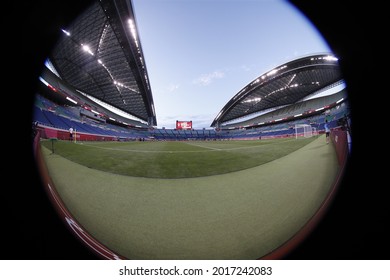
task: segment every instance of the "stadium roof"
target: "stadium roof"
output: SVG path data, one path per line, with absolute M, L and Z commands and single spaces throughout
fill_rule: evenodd
M 337 58 L 330 54 L 317 54 L 294 60 L 279 66 L 263 74 L 247 85 L 236 94 L 222 109 L 211 124 L 212 127 L 218 126 L 224 123 L 241 118 L 273 108 L 293 104 L 304 99 L 306 97 L 342 81 L 342 75 L 340 71 Z
M 103 101 L 152 125 L 157 125 L 153 99 L 146 67 L 138 34 L 135 18 L 131 1 L 121 0 L 101 0 L 96 2 L 69 25 L 63 29 L 63 33 L 49 58 L 61 78 L 77 90 Z

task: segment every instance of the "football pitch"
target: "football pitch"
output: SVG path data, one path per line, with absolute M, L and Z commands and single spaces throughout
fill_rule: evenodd
M 293 238 L 316 214 L 332 190 L 339 170 L 336 154 L 332 144 L 327 145 L 324 136 L 305 139 L 285 139 L 245 141 L 131 142 L 93 142 L 77 143 L 58 141 L 54 143 L 54 153 L 52 153 L 50 141 L 41 140 L 41 152 L 47 167 L 47 171 L 61 199 L 76 221 L 94 238 L 117 254 L 129 259 L 257 259 L 269 254 Z
M 282 157 L 306 145 L 316 138 L 299 139 L 291 138 L 281 139 L 246 141 L 181 141 L 141 142 L 137 141 L 129 142 L 80 142 L 76 143 L 64 141 L 59 141 L 54 144 L 55 153 L 72 161 L 91 168 L 116 174 L 150 178 L 187 178 L 207 176 L 228 173 L 254 167 Z M 44 141 L 43 146 L 51 149 L 51 143 Z

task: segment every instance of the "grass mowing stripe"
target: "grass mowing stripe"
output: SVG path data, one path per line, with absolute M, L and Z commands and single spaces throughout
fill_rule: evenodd
M 55 153 L 87 167 L 112 173 L 131 176 L 153 178 L 187 178 L 208 176 L 233 172 L 257 166 L 266 163 L 284 156 L 306 145 L 316 138 L 285 141 L 269 141 L 265 142 L 257 141 L 248 142 L 238 141 L 220 141 L 214 144 L 227 149 L 214 150 L 188 145 L 183 142 L 166 142 L 130 143 L 126 144 L 115 142 L 100 145 L 76 144 L 66 141 L 57 141 L 55 149 Z M 117 149 L 115 143 L 119 147 L 135 147 L 142 148 L 141 150 Z M 50 141 L 43 141 L 43 145 L 50 149 Z M 244 149 L 245 145 L 249 148 Z M 251 147 L 257 149 L 249 149 Z
M 107 145 L 101 145 L 100 143 L 94 144 L 87 144 L 83 142 L 79 142 L 76 144 L 83 145 L 103 149 L 111 150 L 116 151 L 133 152 L 148 153 L 195 153 L 199 152 L 222 151 L 226 151 L 244 149 L 250 149 L 265 145 L 275 144 L 275 142 L 266 142 L 250 141 L 253 145 L 241 145 L 237 147 L 233 145 L 235 147 L 229 148 L 217 148 L 206 145 L 202 145 L 196 144 L 192 141 L 188 141 L 184 142 L 179 142 L 187 145 L 202 148 L 202 150 L 151 150 L 141 149 L 143 150 L 135 149 L 123 149 L 119 148 L 105 147 Z M 292 139 L 287 139 L 279 140 L 278 143 L 286 142 L 288 141 L 292 141 Z M 294 138 L 293 141 L 297 141 Z M 230 143 L 225 145 L 225 146 L 229 145 Z M 110 143 L 115 143 L 114 141 Z M 238 141 L 233 141 L 236 142 Z M 242 142 L 244 141 L 239 141 Z M 106 143 L 108 142 L 103 142 Z M 212 143 L 214 142 L 209 142 Z M 227 143 L 229 142 L 224 142 Z M 220 146 L 222 145 L 217 145 Z
M 219 149 L 215 149 L 203 147 L 195 145 L 193 145 L 204 149 L 200 150 L 188 150 L 190 151 L 182 150 L 147 150 L 127 149 L 122 149 L 118 148 L 104 147 L 96 145 L 92 145 L 80 143 L 78 144 L 92 147 L 102 149 L 117 151 L 131 152 L 142 153 L 193 153 L 204 152 L 208 152 L 211 150 L 209 149 L 216 150 L 221 150 Z

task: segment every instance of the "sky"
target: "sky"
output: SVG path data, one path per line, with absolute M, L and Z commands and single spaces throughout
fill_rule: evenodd
M 157 127 L 175 128 L 176 121 L 192 121 L 195 129 L 210 128 L 211 123 L 226 103 L 238 92 L 257 77 L 279 65 L 299 57 L 322 52 L 331 52 L 329 45 L 316 28 L 304 15 L 289 2 L 280 0 L 132 0 L 138 30 L 152 91 L 157 119 Z

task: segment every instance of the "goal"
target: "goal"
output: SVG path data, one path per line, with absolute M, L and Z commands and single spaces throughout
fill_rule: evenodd
M 301 138 L 308 138 L 313 136 L 313 130 L 311 125 L 305 124 L 296 124 L 295 127 L 295 135 L 296 139 Z

